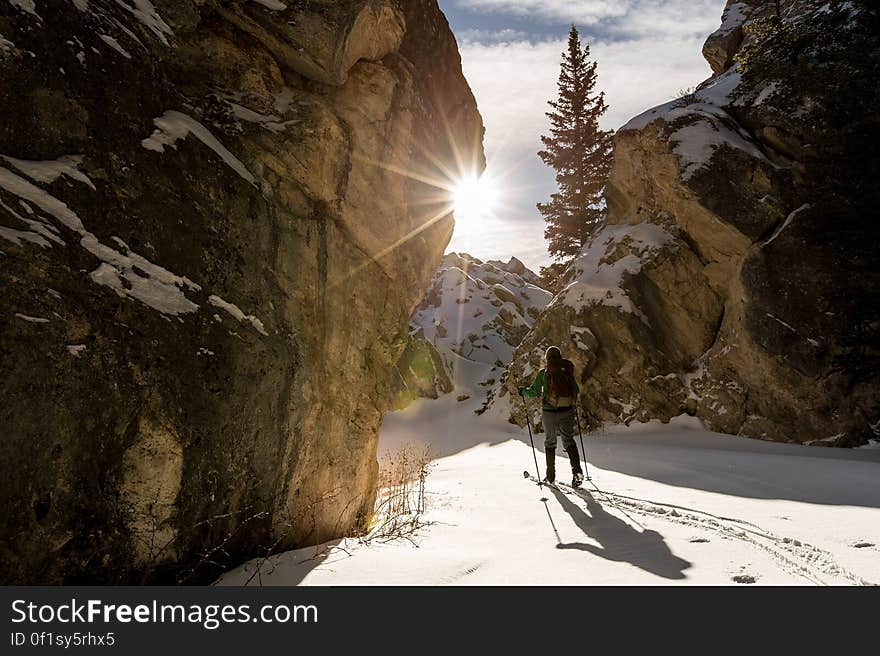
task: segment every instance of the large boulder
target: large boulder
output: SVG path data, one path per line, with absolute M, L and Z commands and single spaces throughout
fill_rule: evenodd
M 845 446 L 861 444 L 880 433 L 880 311 L 875 300 L 880 289 L 878 262 L 878 87 L 872 80 L 880 73 L 880 46 L 877 12 L 856 3 L 782 2 L 783 27 L 775 57 L 756 47 L 758 23 L 766 32 L 775 13 L 775 2 L 728 2 L 722 28 L 708 39 L 704 52 L 716 74 L 691 94 L 640 114 L 618 130 L 607 196 L 609 221 L 565 271 L 562 288 L 516 353 L 502 398 L 538 366 L 543 348 L 554 342 L 577 364 L 582 380 L 582 404 L 592 422 L 667 419 L 685 412 L 702 418 L 712 430 L 764 439 Z M 515 422 L 523 419 L 515 404 L 510 411 Z
M 0 3 L 0 286 L 5 305 L 0 317 L 0 459 L 5 474 L 0 490 L 0 582 L 9 583 L 204 581 L 245 558 L 358 531 L 370 518 L 375 493 L 377 437 L 383 414 L 392 404 L 394 368 L 408 341 L 408 320 L 441 257 L 453 226 L 447 199 L 421 180 L 438 179 L 467 151 L 477 173 L 483 168 L 482 123 L 461 68 L 454 38 L 435 0 L 364 0 L 299 2 L 184 0 L 57 2 Z
M 283 66 L 308 78 L 330 85 L 341 85 L 345 83 L 354 64 L 362 60 L 376 61 L 399 50 L 406 29 L 403 12 L 395 3 L 387 0 L 322 0 L 310 2 L 307 11 L 291 10 L 283 2 L 269 0 L 260 3 L 270 11 L 252 11 L 246 5 L 234 4 L 228 7 L 220 4 L 216 8 L 220 15 L 263 44 Z M 295 20 L 284 20 L 290 14 Z
M 702 48 L 702 54 L 709 64 L 714 74 L 719 74 L 732 67 L 734 63 L 734 57 L 742 44 L 745 37 L 743 26 L 757 11 L 762 13 L 771 11 L 770 5 L 762 0 L 727 0 L 722 16 L 722 22 L 718 29 L 708 36 Z

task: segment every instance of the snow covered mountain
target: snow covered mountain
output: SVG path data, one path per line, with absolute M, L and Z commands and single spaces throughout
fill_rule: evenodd
M 484 262 L 465 253 L 445 256 L 430 283 L 424 298 L 412 314 L 410 343 L 398 366 L 401 384 L 396 406 L 401 408 L 410 400 L 420 397 L 434 398 L 453 389 L 462 397 L 491 394 L 518 346 L 552 298 L 552 294 L 539 286 L 540 278 L 514 257 L 506 263 L 498 261 Z

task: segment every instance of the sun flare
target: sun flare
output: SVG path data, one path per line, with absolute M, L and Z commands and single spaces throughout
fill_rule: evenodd
M 492 217 L 498 200 L 497 188 L 491 179 L 484 175 L 480 177 L 474 176 L 464 177 L 455 184 L 453 191 L 453 204 L 456 223 L 471 224 Z

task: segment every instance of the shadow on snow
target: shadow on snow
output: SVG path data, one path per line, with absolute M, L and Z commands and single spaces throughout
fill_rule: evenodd
M 577 542 L 562 543 L 554 524 L 553 528 L 557 538 L 557 549 L 585 551 L 610 561 L 628 563 L 645 571 L 667 579 L 678 580 L 686 578 L 683 572 L 691 567 L 691 563 L 673 554 L 660 533 L 647 529 L 640 531 L 623 520 L 609 513 L 586 491 L 578 495 L 586 504 L 586 511 L 557 488 L 548 488 L 565 511 L 585 535 L 596 541 L 599 545 Z

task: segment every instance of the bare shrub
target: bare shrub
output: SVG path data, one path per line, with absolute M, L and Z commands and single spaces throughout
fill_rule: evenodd
M 697 89 L 694 87 L 689 87 L 684 89 L 679 90 L 674 106 L 677 107 L 684 107 L 690 105 L 695 104 L 699 101 L 697 97 Z
M 243 585 L 248 586 L 256 579 L 258 585 L 263 586 L 262 576 L 271 574 L 275 568 L 272 558 L 287 549 L 282 547 L 280 553 L 278 548 L 289 543 L 291 535 L 297 528 L 307 523 L 311 524 L 315 550 L 313 555 L 302 559 L 298 564 L 321 558 L 326 555 L 334 547 L 321 543 L 322 538 L 319 531 L 318 510 L 320 505 L 335 498 L 340 493 L 341 488 L 337 487 L 313 499 L 303 501 L 296 514 L 292 516 L 285 510 L 276 520 L 275 530 L 278 536 L 274 543 L 267 547 L 263 547 L 263 554 L 254 565 L 254 570 Z M 335 548 L 341 548 L 336 544 Z
M 380 461 L 378 492 L 373 514 L 368 532 L 362 539 L 367 542 L 376 539 L 385 541 L 397 538 L 407 538 L 425 524 L 422 517 L 426 509 L 426 497 L 425 482 L 431 467 L 431 461 L 428 447 L 406 444 L 393 453 L 386 453 Z
M 190 530 L 197 530 L 203 527 L 210 527 L 219 522 L 221 526 L 228 526 L 232 520 L 232 527 L 226 529 L 220 539 L 212 545 L 200 550 L 191 563 L 177 574 L 176 581 L 179 585 L 198 580 L 201 572 L 206 569 L 213 575 L 218 571 L 224 571 L 234 560 L 227 548 L 248 526 L 251 522 L 265 520 L 269 514 L 266 510 L 257 511 L 249 506 L 240 511 L 219 514 L 193 524 Z

